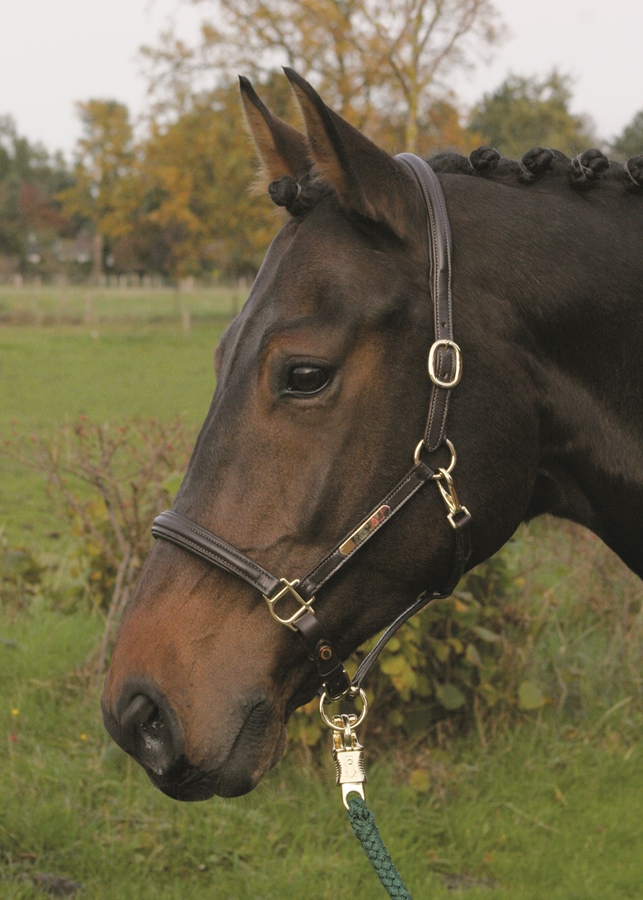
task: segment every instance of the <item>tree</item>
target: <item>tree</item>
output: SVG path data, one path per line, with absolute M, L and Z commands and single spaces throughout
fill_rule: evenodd
M 127 107 L 117 101 L 95 99 L 77 104 L 83 128 L 83 135 L 77 142 L 75 153 L 74 183 L 59 194 L 65 213 L 92 224 L 97 236 L 94 252 L 94 274 L 98 275 L 102 270 L 103 242 L 116 240 L 131 232 L 131 215 L 140 199 L 139 185 L 133 170 L 134 158 L 133 131 Z
M 469 66 L 479 48 L 492 46 L 501 36 L 497 15 L 490 0 L 303 0 L 184 0 L 208 4 L 213 13 L 202 24 L 200 45 L 192 49 L 166 32 L 160 48 L 143 50 L 152 64 L 152 83 L 157 92 L 162 89 L 173 107 L 183 109 L 187 97 L 203 83 L 202 79 L 213 73 L 216 82 L 224 72 L 242 69 L 251 75 L 272 70 L 279 62 L 291 66 L 318 86 L 331 106 L 359 127 L 372 134 L 383 111 L 404 123 L 404 144 L 409 151 L 417 149 L 420 123 L 434 100 L 453 100 L 445 78 L 456 68 Z
M 60 155 L 51 156 L 41 144 L 32 144 L 18 133 L 14 119 L 3 115 L 0 119 L 0 256 L 12 258 L 14 270 L 41 272 L 46 257 L 51 257 L 52 247 L 58 237 L 69 234 L 73 226 L 69 219 L 62 212 L 56 197 L 57 191 L 70 183 L 70 175 Z
M 156 264 L 161 266 L 164 273 L 173 277 L 207 272 L 228 275 L 254 274 L 279 223 L 272 203 L 251 198 L 248 188 L 254 153 L 247 135 L 240 125 L 238 89 L 236 83 L 220 87 L 192 104 L 192 108 L 168 125 L 152 125 L 150 134 L 142 149 L 140 167 L 140 184 L 145 196 L 137 212 L 137 233 L 142 229 L 151 236 L 156 249 Z M 280 78 L 277 87 L 266 85 L 267 93 L 277 99 L 276 109 L 285 105 L 286 79 Z
M 469 127 L 484 135 L 485 141 L 507 156 L 519 159 L 525 151 L 536 145 L 551 147 L 572 155 L 588 147 L 594 141 L 589 123 L 582 117 L 572 114 L 569 109 L 571 97 L 570 78 L 553 70 L 549 75 L 542 79 L 511 75 L 492 93 L 486 94 L 473 111 L 470 120 Z
M 615 157 L 624 161 L 628 159 L 629 157 L 643 153 L 643 109 L 634 115 L 631 121 L 624 129 L 620 136 L 615 139 L 611 146 L 611 151 Z

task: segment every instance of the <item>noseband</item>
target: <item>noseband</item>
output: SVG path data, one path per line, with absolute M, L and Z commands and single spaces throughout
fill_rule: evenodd
M 413 466 L 381 502 L 314 567 L 300 579 L 277 578 L 226 541 L 187 518 L 171 510 L 161 513 L 153 522 L 152 535 L 171 542 L 243 580 L 261 593 L 276 621 L 299 634 L 317 668 L 322 691 L 330 701 L 359 693 L 362 682 L 388 640 L 403 623 L 432 600 L 449 596 L 463 573 L 471 551 L 470 512 L 459 503 L 451 474 L 456 464 L 456 450 L 446 436 L 446 422 L 451 390 L 459 383 L 462 371 L 462 354 L 453 337 L 451 286 L 451 234 L 444 196 L 437 177 L 428 164 L 417 156 L 404 153 L 396 157 L 414 176 L 426 204 L 432 265 L 430 290 L 433 299 L 435 338 L 428 355 L 428 373 L 433 384 L 425 433 L 415 452 Z M 428 482 L 436 482 L 447 509 L 447 518 L 454 532 L 455 552 L 452 572 L 444 591 L 424 592 L 389 627 L 360 665 L 351 681 L 313 609 L 316 593 Z M 433 453 L 446 444 L 452 457 L 447 467 L 432 469 L 422 460 L 422 453 Z

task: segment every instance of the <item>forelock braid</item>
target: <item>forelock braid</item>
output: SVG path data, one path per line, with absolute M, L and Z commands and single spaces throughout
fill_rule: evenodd
M 273 202 L 277 205 L 285 208 L 292 216 L 302 216 L 315 205 L 324 196 L 330 193 L 330 188 L 322 182 L 312 180 L 308 174 L 295 181 L 291 176 L 286 175 L 277 180 L 271 182 L 268 186 L 268 191 Z

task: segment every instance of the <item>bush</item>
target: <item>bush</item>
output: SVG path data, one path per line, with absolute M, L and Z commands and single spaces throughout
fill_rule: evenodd
M 19 611 L 28 606 L 42 580 L 44 568 L 41 562 L 32 551 L 24 548 L 10 546 L 4 531 L 0 529 L 0 601 L 4 607 L 14 611 Z
M 150 523 L 161 510 L 170 506 L 181 481 L 195 438 L 195 431 L 181 419 L 168 424 L 156 420 L 136 421 L 118 425 L 94 423 L 83 416 L 74 424 L 66 424 L 54 436 L 38 434 L 18 441 L 11 449 L 18 458 L 44 476 L 60 519 L 66 523 L 71 540 L 57 567 L 59 591 L 55 591 L 51 576 L 48 580 L 52 602 L 71 607 L 81 599 L 87 600 L 105 615 L 105 631 L 97 662 L 98 671 L 104 670 L 109 645 L 119 618 L 128 601 L 143 561 L 151 546 Z M 50 562 L 42 566 L 43 572 L 51 568 Z
M 503 603 L 512 587 L 510 572 L 505 555 L 498 554 L 464 577 L 452 597 L 435 601 L 405 624 L 389 641 L 377 664 L 369 674 L 365 688 L 371 704 L 377 707 L 377 726 L 367 718 L 364 725 L 386 742 L 386 736 L 395 735 L 407 742 L 432 731 L 444 736 L 473 722 L 489 709 L 505 705 L 510 689 L 502 663 L 508 635 Z M 311 702 L 295 720 L 294 733 L 305 746 L 314 747 L 325 735 L 326 730 L 317 717 L 318 701 Z M 375 637 L 363 647 L 348 664 L 352 671 L 375 642 Z

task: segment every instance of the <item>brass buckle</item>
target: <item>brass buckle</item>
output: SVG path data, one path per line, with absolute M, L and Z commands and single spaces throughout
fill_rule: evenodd
M 284 585 L 273 597 L 263 596 L 268 605 L 271 616 L 279 623 L 288 627 L 292 630 L 296 632 L 295 623 L 307 612 L 312 611 L 312 605 L 315 599 L 314 595 L 306 602 L 295 589 L 300 582 L 297 578 L 291 582 L 283 578 L 279 581 Z M 286 618 L 279 615 L 276 611 L 275 605 L 287 595 L 291 595 L 294 600 L 299 604 L 299 608 L 290 616 Z
M 454 342 L 446 339 L 442 339 L 434 342 L 430 349 L 428 357 L 428 371 L 431 381 L 438 387 L 445 389 L 451 389 L 455 387 L 461 379 L 462 373 L 462 355 L 460 347 Z M 448 381 L 441 379 L 436 373 L 436 363 L 437 351 L 441 348 L 449 349 L 454 353 L 455 359 L 455 370 L 452 378 Z

